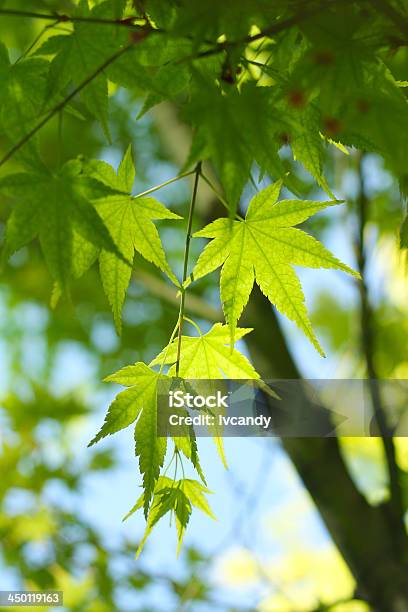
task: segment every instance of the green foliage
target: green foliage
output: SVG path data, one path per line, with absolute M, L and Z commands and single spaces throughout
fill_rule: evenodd
M 337 259 L 320 243 L 308 234 L 292 227 L 304 221 L 317 212 L 338 203 L 288 200 L 278 201 L 281 185 L 280 181 L 260 192 L 251 200 L 245 220 L 233 221 L 226 219 L 217 220 L 195 234 L 196 237 L 204 237 L 213 239 L 202 252 L 190 278 L 197 280 L 222 265 L 221 280 L 221 298 L 226 319 L 230 329 L 232 345 L 235 337 L 236 324 L 249 298 L 255 279 L 262 291 L 277 308 L 290 319 L 294 321 L 322 355 L 323 353 L 312 329 L 304 303 L 303 291 L 292 265 L 340 269 L 351 274 L 358 275 Z
M 103 426 L 91 444 L 135 422 L 135 443 L 144 490 L 141 503 L 148 521 L 145 537 L 164 514 L 174 512 L 180 543 L 194 504 L 209 513 L 203 500 L 204 486 L 185 480 L 170 483 L 161 473 L 166 453 L 166 440 L 157 437 L 157 384 L 161 377 L 260 379 L 249 360 L 234 347 L 235 340 L 244 338 L 249 330 L 236 327 L 256 282 L 274 306 L 297 324 L 319 352 L 323 354 L 308 317 L 302 288 L 293 266 L 339 269 L 357 276 L 308 233 L 294 227 L 320 211 L 337 203 L 332 178 L 324 163 L 327 149 L 350 154 L 352 148 L 379 153 L 407 193 L 408 119 L 404 46 L 404 8 L 401 2 L 392 6 L 398 19 L 376 10 L 376 3 L 314 3 L 256 0 L 201 3 L 151 0 L 144 2 L 71 0 L 58 6 L 52 2 L 46 26 L 30 33 L 18 58 L 7 34 L 8 45 L 0 44 L 0 133 L 11 146 L 2 153 L 0 167 L 13 158 L 19 167 L 0 177 L 0 191 L 11 206 L 2 247 L 5 259 L 37 238 L 55 285 L 53 304 L 99 259 L 102 283 L 120 334 L 123 305 L 131 279 L 135 252 L 161 271 L 180 289 L 180 311 L 175 330 L 164 350 L 148 365 L 141 363 L 122 369 L 107 380 L 128 386 L 111 404 Z M 121 130 L 113 119 L 109 100 L 121 88 L 115 101 L 130 100 L 139 118 L 161 101 L 174 104 L 192 135 L 186 169 L 206 159 L 216 174 L 229 217 L 215 218 L 194 236 L 212 239 L 199 256 L 189 281 L 181 285 L 171 268 L 154 221 L 180 219 L 152 197 L 131 195 L 136 172 L 129 146 L 117 172 L 105 161 L 85 158 L 81 138 L 66 154 L 64 124 L 69 113 L 78 122 L 98 123 L 108 141 L 112 137 L 122 149 Z M 185 295 L 190 283 L 222 266 L 220 289 L 226 324 L 216 323 L 208 333 L 192 337 L 180 334 L 185 316 Z M 306 197 L 305 181 L 294 176 L 292 156 L 330 197 L 329 203 L 304 199 L 277 201 L 282 183 L 298 196 Z M 244 220 L 237 215 L 245 186 L 257 175 L 276 182 L 253 197 Z M 193 431 L 174 443 L 176 456 L 188 458 L 203 480 Z M 185 242 L 184 271 L 189 269 L 188 252 L 196 195 L 191 202 L 187 237 L 180 226 L 180 242 Z M 44 155 L 51 132 L 58 132 L 58 157 Z M 401 247 L 407 247 L 407 221 L 401 228 Z M 142 138 L 133 149 L 143 158 Z M 201 181 L 200 170 L 195 171 L 196 183 Z
M 79 85 L 100 67 L 106 59 L 113 55 L 124 41 L 123 33 L 117 29 L 106 25 L 89 24 L 81 22 L 74 24 L 72 33 L 65 35 L 61 35 L 50 37 L 37 53 L 46 56 L 54 56 L 50 63 L 46 94 L 47 103 L 54 104 L 72 81 L 73 85 Z M 106 134 L 109 139 L 108 112 L 108 82 L 105 74 L 101 73 L 96 76 L 83 91 L 81 95 L 84 103 L 91 114 L 100 121 Z M 110 3 L 106 2 L 89 11 L 88 0 L 81 0 L 77 10 L 77 14 L 84 17 L 111 17 Z
M 103 425 L 100 431 L 90 443 L 91 446 L 107 435 L 115 433 L 133 423 L 139 417 L 135 429 L 136 454 L 139 458 L 139 464 L 140 470 L 143 475 L 143 484 L 145 492 L 144 501 L 145 515 L 147 513 L 152 494 L 164 460 L 166 449 L 166 438 L 157 438 L 157 385 L 160 375 L 142 363 L 138 363 L 133 366 L 129 366 L 110 376 L 105 380 L 125 385 L 129 388 L 119 394 L 110 407 Z
M 166 438 L 157 436 L 157 386 L 160 379 L 167 379 L 175 374 L 175 362 L 177 357 L 178 339 L 168 345 L 148 366 L 141 362 L 124 368 L 106 378 L 106 382 L 115 382 L 129 388 L 119 393 L 110 406 L 102 428 L 89 444 L 91 446 L 100 440 L 129 426 L 137 420 L 135 427 L 135 451 L 139 459 L 139 467 L 143 477 L 144 493 L 142 497 L 144 511 L 148 521 L 148 527 L 145 538 L 162 515 L 182 502 L 172 495 L 164 501 L 156 499 L 157 483 L 161 482 L 160 471 L 164 461 L 167 447 Z M 182 336 L 182 350 L 180 364 L 180 376 L 184 378 L 207 379 L 217 379 L 224 376 L 237 379 L 259 379 L 259 375 L 245 356 L 235 349 L 231 350 L 228 345 L 230 338 L 228 327 L 217 323 L 207 334 L 197 337 Z M 204 477 L 198 459 L 194 432 L 186 432 L 186 438 L 175 438 L 175 453 L 181 451 L 190 460 L 204 482 Z M 186 485 L 193 504 L 207 512 L 207 507 L 199 494 L 199 489 Z M 152 369 L 156 364 L 162 367 L 167 364 L 172 364 L 167 375 Z M 237 328 L 236 339 L 244 337 L 251 330 Z M 217 440 L 220 455 L 225 465 L 221 441 Z M 179 531 L 179 542 L 182 537 Z
M 120 252 L 125 257 L 126 261 L 133 261 L 135 251 L 139 252 L 146 260 L 151 262 L 168 275 L 173 282 L 178 286 L 178 281 L 169 267 L 159 235 L 151 219 L 181 219 L 178 215 L 171 212 L 156 200 L 150 197 L 132 197 L 131 193 L 135 177 L 135 172 L 130 146 L 119 167 L 117 176 L 112 167 L 104 162 L 92 160 L 84 164 L 84 170 L 87 175 L 96 179 L 114 191 L 123 193 L 123 195 L 110 195 L 95 202 L 96 209 L 103 220 Z M 121 312 L 127 289 L 130 281 L 132 270 L 120 256 L 110 250 L 102 250 L 99 256 L 102 282 L 113 311 L 116 326 L 119 332 L 121 328 Z
M 57 173 L 51 173 L 45 168 L 19 174 L 9 175 L 0 180 L 0 190 L 15 200 L 15 205 L 7 223 L 5 246 L 5 254 L 10 255 L 38 236 L 48 266 L 53 277 L 63 290 L 67 289 L 71 277 L 79 276 L 87 270 L 95 258 L 98 248 L 103 248 L 117 255 L 126 266 L 130 265 L 113 241 L 112 237 L 92 204 L 92 199 L 116 192 L 95 179 L 83 176 L 81 163 L 76 159 L 65 164 Z
M 44 100 L 48 62 L 39 58 L 29 58 L 14 64 L 10 63 L 8 49 L 0 41 L 0 80 L 1 84 L 0 99 L 0 133 L 6 135 L 12 139 L 25 136 L 40 113 Z M 35 142 L 30 142 L 28 149 L 24 151 L 25 155 L 29 160 L 36 159 Z
M 207 515 L 215 520 L 205 495 L 211 493 L 208 488 L 197 481 L 190 479 L 173 480 L 165 476 L 161 476 L 158 480 L 155 486 L 153 501 L 147 519 L 147 523 L 145 532 L 137 550 L 136 556 L 138 556 L 142 550 L 147 539 L 157 522 L 168 513 L 174 513 L 178 537 L 178 551 L 179 553 L 182 541 L 192 510 L 192 506 L 195 506 Z M 136 503 L 124 518 L 125 520 L 145 505 L 145 493 L 140 496 Z
M 230 344 L 230 335 L 228 327 L 219 323 L 214 325 L 208 333 L 195 337 L 182 336 L 181 342 L 182 350 L 179 367 L 179 373 L 182 378 L 191 379 L 215 379 L 225 377 L 233 379 L 259 379 L 258 374 L 245 356 Z M 161 364 L 172 364 L 169 370 L 169 376 L 175 376 L 178 340 L 175 340 L 167 347 L 151 362 L 150 366 Z M 243 329 L 237 328 L 235 335 L 236 340 L 241 338 L 251 331 L 250 329 Z

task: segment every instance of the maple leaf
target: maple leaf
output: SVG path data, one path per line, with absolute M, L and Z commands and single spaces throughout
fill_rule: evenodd
M 105 162 L 94 160 L 83 163 L 84 172 L 114 190 L 122 193 L 117 195 L 110 195 L 95 202 L 96 209 L 103 220 L 118 248 L 128 261 L 133 261 L 135 251 L 139 252 L 146 260 L 154 264 L 161 270 L 179 287 L 179 283 L 169 265 L 157 230 L 152 219 L 181 219 L 181 217 L 170 211 L 152 197 L 132 197 L 131 192 L 135 177 L 135 170 L 130 146 L 129 146 L 116 174 L 113 168 Z M 116 326 L 119 334 L 121 330 L 121 315 L 123 304 L 132 273 L 131 268 L 112 252 L 104 250 L 100 253 L 100 270 L 104 289 L 113 311 Z
M 22 137 L 29 131 L 35 119 L 39 114 L 43 102 L 46 80 L 46 73 L 48 69 L 48 62 L 39 58 L 30 58 L 11 64 L 7 50 L 4 45 L 0 42 L 0 80 L 1 84 L 0 95 L 0 132 L 15 140 L 17 136 Z M 36 146 L 36 138 L 27 142 L 22 152 L 22 158 L 28 157 L 29 161 L 38 161 Z
M 6 229 L 4 256 L 8 257 L 38 236 L 45 259 L 52 275 L 63 291 L 67 289 L 69 279 L 84 272 L 87 266 L 91 265 L 94 255 L 94 249 L 103 248 L 115 253 L 125 261 L 104 224 L 90 200 L 114 192 L 105 185 L 92 178 L 83 176 L 81 161 L 72 160 L 64 165 L 58 172 L 52 173 L 43 167 L 29 172 L 7 175 L 0 180 L 0 191 L 12 197 L 16 202 L 8 221 Z
M 197 481 L 190 479 L 173 480 L 165 476 L 160 476 L 156 484 L 153 499 L 147 520 L 145 532 L 137 550 L 136 556 L 139 556 L 150 533 L 159 520 L 169 512 L 174 512 L 176 519 L 176 525 L 178 536 L 178 545 L 177 552 L 179 552 L 185 530 L 189 520 L 193 506 L 199 509 L 212 519 L 217 520 L 212 512 L 205 495 L 213 493 L 209 489 Z M 142 494 L 123 520 L 127 520 L 131 516 L 138 510 L 144 506 L 144 494 Z
M 335 198 L 323 174 L 324 146 L 324 142 L 319 132 L 320 122 L 319 114 L 313 106 L 309 106 L 305 111 L 296 113 L 296 117 L 295 128 L 291 142 L 292 149 L 295 160 L 303 164 L 304 168 L 313 176 L 320 187 L 332 198 Z
M 37 55 L 54 55 L 50 64 L 46 95 L 47 103 L 54 104 L 61 93 L 65 91 L 71 82 L 77 86 L 83 82 L 101 66 L 110 56 L 114 55 L 126 40 L 124 31 L 113 26 L 93 24 L 89 26 L 86 22 L 76 22 L 71 33 L 67 35 L 59 35 L 51 37 L 37 50 Z M 106 75 L 103 71 L 94 78 L 88 84 L 81 92 L 81 97 L 89 112 L 100 121 L 106 135 L 109 140 L 108 111 L 108 83 Z M 90 11 L 87 0 L 80 0 L 76 14 L 82 17 L 112 17 L 111 3 L 104 3 L 96 6 Z
M 143 477 L 145 515 L 147 516 L 150 501 L 165 457 L 167 442 L 166 438 L 157 436 L 157 385 L 160 378 L 165 376 L 154 371 L 143 363 L 139 362 L 132 366 L 128 366 L 109 376 L 105 380 L 109 382 L 115 382 L 130 388 L 120 392 L 110 406 L 102 428 L 89 444 L 90 446 L 107 436 L 127 427 L 137 420 L 135 430 L 136 454 L 139 458 L 139 467 Z
M 335 201 L 321 202 L 294 200 L 278 201 L 282 182 L 278 181 L 257 194 L 250 203 L 245 220 L 235 221 L 221 217 L 193 235 L 197 237 L 205 237 L 214 239 L 203 250 L 191 275 L 191 279 L 199 279 L 222 265 L 220 288 L 224 313 L 230 329 L 232 347 L 236 333 L 236 324 L 249 298 L 255 280 L 262 291 L 276 308 L 296 323 L 320 353 L 325 355 L 314 333 L 308 317 L 301 285 L 292 265 L 341 269 L 357 277 L 358 274 L 334 257 L 321 243 L 305 232 L 292 227 L 304 221 L 317 212 L 340 202 Z
M 224 376 L 233 379 L 260 379 L 259 375 L 245 356 L 234 347 L 230 346 L 230 332 L 227 326 L 217 323 L 205 334 L 198 337 L 182 336 L 181 341 L 182 347 L 179 368 L 179 376 L 188 379 L 218 379 Z M 150 366 L 161 364 L 172 364 L 168 372 L 168 376 L 175 376 L 178 340 L 176 339 L 167 347 L 151 362 Z M 240 339 L 249 333 L 252 329 L 236 328 L 235 338 Z
M 230 344 L 230 332 L 227 326 L 217 323 L 205 334 L 196 337 L 182 336 L 181 341 L 181 350 L 179 368 L 179 376 L 186 379 L 202 379 L 206 380 L 217 379 L 225 377 L 233 379 L 250 379 L 257 380 L 262 388 L 267 387 L 262 382 L 259 375 L 245 356 Z M 149 365 L 157 365 L 172 364 L 168 372 L 168 376 L 175 376 L 178 345 L 178 340 L 176 339 L 165 348 Z M 220 429 L 217 425 L 211 428 L 219 455 L 226 469 L 227 465 Z M 235 338 L 240 339 L 249 333 L 252 329 L 237 328 Z

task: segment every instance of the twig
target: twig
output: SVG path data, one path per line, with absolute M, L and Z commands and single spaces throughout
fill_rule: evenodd
M 243 44 L 249 44 L 267 36 L 271 36 L 281 32 L 311 17 L 320 11 L 321 7 L 308 10 L 304 10 L 299 14 L 273 24 L 256 34 L 247 36 L 241 39 L 218 43 L 211 48 L 193 55 L 188 55 L 172 62 L 176 64 L 217 54 Z M 27 11 L 19 11 L 11 9 L 0 9 L 0 14 L 11 16 L 51 20 L 57 23 L 72 22 L 79 22 L 99 24 L 125 26 L 129 28 L 137 29 L 146 34 L 147 26 L 150 34 L 156 33 L 163 34 L 164 30 L 153 28 L 149 25 L 133 25 L 134 18 L 121 19 L 117 20 L 100 18 L 39 13 Z M 8 151 L 0 161 L 0 167 L 4 164 L 62 109 L 83 89 L 107 67 L 134 45 L 128 45 L 113 55 L 93 73 L 88 77 L 61 102 L 57 105 L 27 134 Z M 337 1 L 332 0 L 329 6 Z
M 322 8 L 335 4 L 339 0 L 332 0 L 324 4 L 319 4 L 312 8 L 303 8 L 299 13 L 288 18 L 277 21 L 256 34 L 246 36 L 240 39 L 232 40 L 228 40 L 221 43 L 216 43 L 213 47 L 194 54 L 188 55 L 178 59 L 175 63 L 182 63 L 191 60 L 208 57 L 231 49 L 237 46 L 242 45 L 249 44 L 263 38 L 275 35 L 308 19 L 321 12 Z M 60 23 L 68 22 L 75 23 L 84 23 L 124 27 L 135 30 L 145 31 L 147 25 L 137 24 L 133 23 L 138 19 L 145 19 L 136 17 L 130 17 L 123 19 L 109 19 L 90 16 L 71 16 L 63 14 L 53 13 L 48 14 L 28 11 L 20 11 L 12 9 L 0 9 L 0 14 L 6 15 L 12 17 L 23 17 L 46 20 L 51 20 Z M 158 34 L 163 34 L 167 31 L 159 28 L 152 28 L 150 32 Z M 185 38 L 191 39 L 191 35 Z
M 65 14 L 53 13 L 39 13 L 32 11 L 23 11 L 12 9 L 0 8 L 0 15 L 11 17 L 30 18 L 44 20 L 54 21 L 58 23 L 87 23 L 97 25 L 103 25 L 118 26 L 133 29 L 138 29 L 145 28 L 145 19 L 137 16 L 120 19 L 110 19 L 91 16 L 70 16 Z M 143 25 L 133 23 L 138 20 L 143 21 Z M 161 30 L 154 30 L 158 32 Z
M 182 63 L 186 61 L 204 58 L 215 55 L 221 52 L 229 50 L 240 45 L 250 44 L 266 37 L 270 37 L 280 33 L 291 27 L 297 25 L 321 12 L 322 7 L 330 6 L 336 3 L 338 0 L 333 0 L 309 9 L 304 9 L 299 13 L 288 18 L 276 22 L 265 28 L 258 33 L 253 35 L 249 35 L 237 40 L 227 40 L 217 44 L 206 50 L 179 59 L 175 63 Z
M 199 162 L 196 167 L 195 172 L 195 178 L 192 195 L 189 212 L 186 238 L 184 256 L 182 287 L 187 279 L 188 264 L 192 227 L 193 218 L 197 195 L 198 185 L 201 172 L 201 162 Z M 176 377 L 179 377 L 180 357 L 181 353 L 182 331 L 185 306 L 185 288 L 183 287 L 181 294 L 179 317 L 179 319 L 177 353 L 176 368 Z
M 373 323 L 373 315 L 369 297 L 366 278 L 367 268 L 367 261 L 364 240 L 364 235 L 369 204 L 365 187 L 364 173 L 362 165 L 363 155 L 359 155 L 358 164 L 358 174 L 360 186 L 358 200 L 358 233 L 356 244 L 358 269 L 362 278 L 359 283 L 360 299 L 361 326 L 362 334 L 361 341 L 368 379 L 369 392 L 372 404 L 375 419 L 383 444 L 389 477 L 390 493 L 390 501 L 394 521 L 405 534 L 403 503 L 399 479 L 399 468 L 397 462 L 394 442 L 391 431 L 387 422 L 379 386 L 377 372 L 373 357 L 375 350 L 375 343 Z M 398 547 L 399 534 L 396 533 L 396 544 Z

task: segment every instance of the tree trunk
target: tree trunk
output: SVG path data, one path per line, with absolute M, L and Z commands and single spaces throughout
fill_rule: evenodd
M 408 569 L 406 561 L 408 557 L 407 538 L 405 534 L 395 533 L 390 527 L 388 519 L 388 503 L 372 507 L 357 489 L 349 474 L 336 438 L 285 438 L 282 443 L 316 505 L 334 541 L 348 565 L 356 581 L 356 596 L 366 600 L 377 612 L 408 612 Z M 301 375 L 291 355 L 275 314 L 269 303 L 259 290 L 253 292 L 244 321 L 255 328 L 247 340 L 255 368 L 266 377 L 302 379 Z

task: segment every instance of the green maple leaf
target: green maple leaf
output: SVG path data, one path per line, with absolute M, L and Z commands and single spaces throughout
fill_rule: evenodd
M 94 160 L 85 163 L 83 167 L 86 174 L 95 178 L 112 189 L 123 193 L 123 195 L 112 195 L 95 202 L 96 208 L 113 238 L 118 248 L 128 261 L 133 261 L 135 250 L 139 253 L 148 261 L 154 264 L 161 270 L 179 287 L 178 281 L 167 262 L 165 253 L 157 230 L 152 219 L 180 219 L 181 217 L 170 211 L 152 197 L 132 197 L 131 192 L 135 177 L 135 171 L 130 145 L 116 173 L 108 163 Z M 100 255 L 100 270 L 104 289 L 113 311 L 116 326 L 119 334 L 121 330 L 121 315 L 123 304 L 132 273 L 131 268 L 112 252 L 103 249 Z
M 192 510 L 192 505 L 199 509 L 212 519 L 216 520 L 212 512 L 205 495 L 213 493 L 209 489 L 197 481 L 190 479 L 182 479 L 175 481 L 165 476 L 160 476 L 155 486 L 154 496 L 147 519 L 147 523 L 144 535 L 139 545 L 136 555 L 139 556 L 150 533 L 159 520 L 169 512 L 174 512 L 176 519 L 176 525 L 178 536 L 178 552 L 179 552 L 182 541 Z M 139 498 L 136 503 L 123 519 L 126 520 L 138 510 L 144 506 L 144 493 Z
M 78 22 L 73 25 L 73 30 L 71 34 L 53 36 L 46 41 L 37 52 L 37 55 L 53 55 L 49 70 L 46 98 L 47 103 L 53 104 L 57 101 L 60 94 L 65 91 L 71 82 L 76 86 L 80 85 L 101 66 L 111 56 L 116 53 L 125 40 L 125 34 L 121 29 L 114 26 L 91 24 L 84 22 Z M 86 107 L 93 116 L 100 121 L 109 140 L 108 111 L 108 83 L 106 74 L 102 71 L 82 90 L 81 97 Z M 77 15 L 84 17 L 112 17 L 112 8 L 110 2 L 97 5 L 90 11 L 87 0 L 81 0 L 77 9 Z
M 4 256 L 8 257 L 38 236 L 45 259 L 52 275 L 62 290 L 67 290 L 69 278 L 82 274 L 92 262 L 98 249 L 103 248 L 116 253 L 118 257 L 122 257 L 109 232 L 90 200 L 114 192 L 106 186 L 94 179 L 83 176 L 81 163 L 77 160 L 72 160 L 64 165 L 58 172 L 52 173 L 43 167 L 26 173 L 7 175 L 0 180 L 0 191 L 10 196 L 16 201 L 8 221 L 6 229 Z
M 136 454 L 139 458 L 139 467 L 143 477 L 145 515 L 147 514 L 151 498 L 165 457 L 167 442 L 166 438 L 157 437 L 157 385 L 160 378 L 164 376 L 156 372 L 141 362 L 122 369 L 104 380 L 114 382 L 129 388 L 119 393 L 110 406 L 102 428 L 88 445 L 92 445 L 105 437 L 123 429 L 137 421 L 135 429 Z
M 249 379 L 258 380 L 263 388 L 263 384 L 259 375 L 245 356 L 230 344 L 230 332 L 228 327 L 217 323 L 205 334 L 198 337 L 182 336 L 181 343 L 181 351 L 179 367 L 179 376 L 186 379 L 219 379 L 225 377 L 233 379 Z M 172 364 L 168 372 L 168 376 L 175 376 L 178 345 L 178 340 L 176 339 L 165 348 L 149 365 L 155 365 Z M 222 431 L 215 425 L 212 430 L 216 447 L 223 464 L 227 469 L 227 464 L 221 435 Z M 251 329 L 237 328 L 235 338 L 240 339 L 252 330 Z
M 260 379 L 259 375 L 244 355 L 230 345 L 230 332 L 227 326 L 217 323 L 205 334 L 198 337 L 182 336 L 181 343 L 182 347 L 179 368 L 179 376 L 188 379 L 218 379 L 224 377 L 235 379 Z M 176 338 L 172 343 L 161 352 L 150 364 L 151 366 L 160 364 L 172 364 L 168 372 L 169 376 L 174 376 L 176 371 L 177 350 L 178 342 Z M 251 329 L 236 328 L 235 338 L 240 339 L 252 330 Z
M 291 142 L 291 146 L 295 160 L 300 162 L 309 173 L 313 176 L 320 187 L 332 198 L 335 198 L 323 174 L 324 146 L 324 142 L 320 134 L 320 119 L 318 111 L 311 105 L 305 111 L 296 113 L 296 125 Z
M 48 67 L 48 62 L 39 58 L 30 58 L 11 64 L 9 58 L 7 50 L 4 45 L 0 42 L 0 132 L 13 139 L 24 136 L 32 127 L 33 123 L 39 114 L 43 103 L 46 81 L 46 74 Z M 30 160 L 37 159 L 36 148 L 36 138 L 29 140 L 22 153 L 28 155 Z
M 147 518 L 147 523 L 145 532 L 137 550 L 136 555 L 138 557 L 146 541 L 152 530 L 160 519 L 170 512 L 174 512 L 176 519 L 176 525 L 178 536 L 178 551 L 179 551 L 185 530 L 189 521 L 192 510 L 191 503 L 185 494 L 176 482 L 171 481 L 171 484 L 176 486 L 168 486 L 161 489 L 155 493 L 151 509 Z
M 305 232 L 292 227 L 304 221 L 317 212 L 339 202 L 287 201 L 278 201 L 281 185 L 281 180 L 260 192 L 251 200 L 245 220 L 235 221 L 224 218 L 218 219 L 193 236 L 214 239 L 203 249 L 191 276 L 192 280 L 200 278 L 222 265 L 220 288 L 224 313 L 230 329 L 232 346 L 236 333 L 236 324 L 249 298 L 255 280 L 262 291 L 276 308 L 296 323 L 320 353 L 324 354 L 314 333 L 308 317 L 301 285 L 292 265 L 305 266 L 315 268 L 333 268 L 342 270 L 358 277 L 358 274 L 334 257 L 321 243 Z

